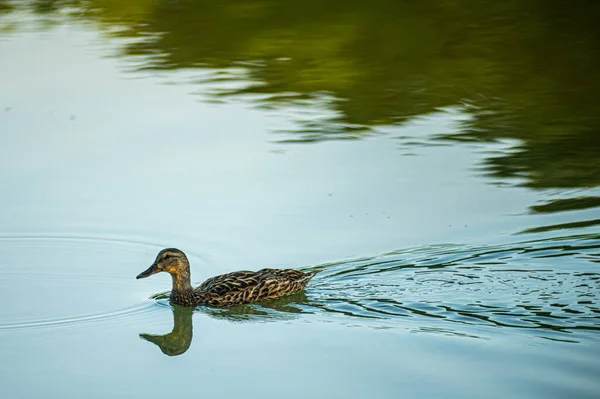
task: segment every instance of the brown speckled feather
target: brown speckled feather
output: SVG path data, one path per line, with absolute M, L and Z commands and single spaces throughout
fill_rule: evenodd
M 297 292 L 304 288 L 309 281 L 318 272 L 311 272 L 305 273 L 301 271 L 289 269 L 263 269 L 256 272 L 246 271 L 239 271 L 210 278 L 194 290 L 194 296 L 211 306 L 227 306 L 253 302 L 268 299 L 274 299 Z

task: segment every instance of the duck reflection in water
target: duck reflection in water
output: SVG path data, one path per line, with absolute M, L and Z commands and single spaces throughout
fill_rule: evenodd
M 193 326 L 192 317 L 195 310 L 202 311 L 212 317 L 237 322 L 242 322 L 288 320 L 295 317 L 304 312 L 298 305 L 308 305 L 308 299 L 303 291 L 281 299 L 264 301 L 257 305 L 241 305 L 228 308 L 191 307 L 172 304 L 173 318 L 173 329 L 169 334 L 159 335 L 143 333 L 139 334 L 142 339 L 156 344 L 165 355 L 172 356 L 181 355 L 187 351 L 191 345 L 193 337 Z
M 141 333 L 140 337 L 157 345 L 165 355 L 172 356 L 180 355 L 186 352 L 189 348 L 191 344 L 193 335 L 193 330 L 192 315 L 194 308 L 177 305 L 173 305 L 173 319 L 174 325 L 171 332 L 164 335 L 157 335 Z

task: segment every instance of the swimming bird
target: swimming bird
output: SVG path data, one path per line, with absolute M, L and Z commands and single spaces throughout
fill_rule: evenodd
M 302 290 L 318 271 L 303 272 L 298 270 L 288 269 L 262 269 L 258 271 L 238 271 L 209 278 L 199 286 L 194 289 L 191 284 L 190 273 L 190 264 L 184 252 L 175 248 L 168 248 L 160 251 L 152 265 L 146 270 L 138 275 L 136 279 L 145 278 L 160 272 L 168 272 L 172 278 L 172 290 L 170 294 L 170 300 L 177 305 L 194 306 L 204 305 L 216 307 L 221 307 L 254 302 L 267 299 L 276 299 Z

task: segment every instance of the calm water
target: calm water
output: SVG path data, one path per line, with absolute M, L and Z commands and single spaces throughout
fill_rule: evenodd
M 416 2 L 138 1 L 0 1 L 0 289 L 5 299 L 0 307 L 0 385 L 6 398 L 157 397 L 169 396 L 323 398 L 473 397 L 596 398 L 600 396 L 600 104 L 599 6 L 588 2 L 458 1 Z M 174 245 L 189 254 L 194 282 L 231 270 L 282 267 L 322 269 L 306 290 L 281 300 L 224 309 L 176 307 L 168 303 L 169 276 L 134 280 L 162 248 Z

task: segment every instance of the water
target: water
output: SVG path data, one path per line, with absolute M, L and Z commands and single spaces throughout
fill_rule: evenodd
M 5 299 L 0 307 L 0 380 L 5 398 L 209 396 L 353 398 L 424 397 L 598 397 L 600 393 L 600 213 L 599 109 L 600 67 L 596 30 L 598 6 L 557 0 L 549 3 L 485 2 L 388 3 L 252 2 L 0 2 L 0 289 Z M 223 309 L 176 307 L 166 299 L 171 279 L 164 275 L 135 281 L 163 247 L 180 247 L 190 257 L 194 282 L 232 270 L 283 267 L 323 270 L 304 291 L 280 300 Z

